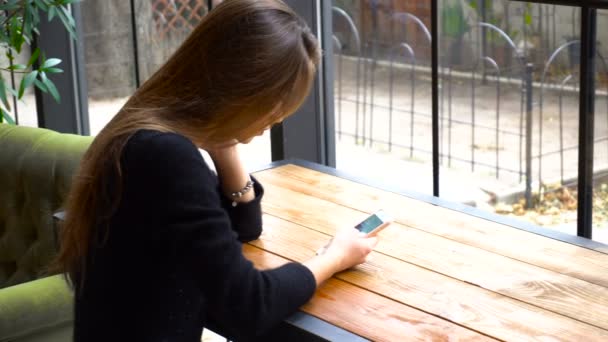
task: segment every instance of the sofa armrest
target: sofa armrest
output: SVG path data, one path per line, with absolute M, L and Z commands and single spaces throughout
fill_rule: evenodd
M 63 275 L 56 275 L 0 289 L 0 341 L 7 341 L 23 337 L 73 321 L 73 293 Z

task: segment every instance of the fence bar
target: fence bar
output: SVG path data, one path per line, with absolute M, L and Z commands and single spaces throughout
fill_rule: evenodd
M 439 197 L 440 193 L 439 182 L 440 181 L 439 174 L 440 169 L 439 150 L 439 79 L 438 70 L 439 66 L 438 57 L 438 41 L 439 33 L 438 28 L 439 24 L 438 9 L 438 0 L 431 0 L 431 30 L 432 42 L 431 46 L 432 58 L 432 132 L 433 158 L 433 195 Z
M 481 56 L 488 56 L 487 51 L 488 53 L 488 48 L 487 31 L 485 27 L 481 29 Z M 479 13 L 481 16 L 481 22 L 486 23 L 488 22 L 486 0 L 480 0 L 479 3 Z M 487 80 L 486 67 L 484 63 L 481 67 L 482 67 L 482 84 L 485 85 L 487 84 Z
M 532 116 L 533 106 L 533 64 L 530 63 L 526 65 L 525 77 L 526 89 L 525 95 L 526 93 L 526 175 L 525 180 L 526 184 L 525 191 L 526 208 L 529 209 L 533 208 L 532 198 L 532 128 L 533 120 Z
M 582 7 L 581 12 L 581 45 L 580 82 L 581 86 L 580 97 L 579 120 L 579 135 L 578 214 L 578 222 L 577 235 L 583 237 L 592 238 L 593 191 L 593 169 L 594 147 L 594 115 L 595 81 L 595 70 L 597 10 L 589 7 Z
M 575 6 L 588 7 L 602 9 L 608 9 L 608 1 L 604 0 L 532 0 L 534 1 L 526 0 L 512 0 L 510 1 L 525 2 L 544 4 L 549 4 L 565 6 Z

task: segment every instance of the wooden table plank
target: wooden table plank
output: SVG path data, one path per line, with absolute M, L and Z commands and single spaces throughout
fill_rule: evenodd
M 379 253 L 373 253 L 370 261 L 363 265 L 348 271 L 337 274 L 336 278 L 354 284 L 392 299 L 454 322 L 498 339 L 510 341 L 608 341 L 608 331 L 548 311 L 425 269 Z M 264 231 L 261 238 L 251 243 L 256 246 L 293 260 L 301 262 L 306 260 L 329 239 L 328 235 L 281 219 L 270 215 L 264 215 Z
M 332 278 L 319 287 L 311 301 L 302 307 L 301 310 L 356 334 L 375 341 L 399 341 L 405 339 L 413 341 L 448 341 L 452 340 L 467 341 L 494 341 L 494 339 L 394 301 L 340 280 Z M 245 245 L 243 249 L 245 256 L 261 269 L 265 269 L 277 267 L 289 261 L 288 260 L 250 245 Z
M 393 224 L 382 232 L 382 239 L 376 250 L 414 264 L 476 285 L 602 328 L 608 329 L 608 289 L 604 287 L 509 258 L 416 229 L 409 228 L 399 224 Z M 350 222 L 355 223 L 364 218 L 367 214 L 343 206 L 275 185 L 271 182 L 267 182 L 264 204 L 264 211 L 281 218 L 333 235 L 336 228 Z M 514 250 L 520 246 L 514 245 Z
M 503 225 L 423 202 L 312 170 L 293 165 L 286 165 L 278 168 L 261 172 L 255 175 L 265 184 L 270 183 L 366 212 L 370 212 L 377 208 L 382 208 L 394 216 L 399 223 L 519 260 L 603 286 L 608 288 L 608 255 Z

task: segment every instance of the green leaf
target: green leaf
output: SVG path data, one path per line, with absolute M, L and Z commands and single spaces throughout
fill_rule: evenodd
M 24 37 L 21 30 L 21 23 L 18 17 L 14 17 L 10 20 L 9 29 L 10 41 L 10 45 L 15 49 L 18 54 L 20 54 L 22 45 L 25 41 Z
M 18 94 L 16 90 L 9 86 L 9 87 L 6 88 L 6 89 L 12 96 L 17 97 Z
M 6 52 L 5 54 L 7 58 L 9 61 L 10 62 L 14 61 L 14 57 L 12 52 L 12 48 L 10 47 L 9 47 Z
M 50 74 L 57 73 L 63 73 L 63 70 L 59 68 L 56 68 L 53 67 L 49 68 L 45 68 L 44 70 L 45 72 Z
M 38 9 L 34 7 L 34 9 L 31 13 L 32 17 L 32 30 L 35 30 L 38 25 L 40 21 L 40 15 Z
M 42 0 L 34 0 L 37 6 L 42 10 L 46 12 L 47 10 L 48 12 L 49 6 Z
M 75 27 L 75 21 L 72 16 L 67 6 L 61 6 L 60 9 L 63 13 L 69 24 L 69 26 L 74 27 Z
M 30 66 L 32 66 L 38 58 L 40 54 L 40 49 L 38 48 L 36 48 L 32 54 L 29 60 L 27 65 Z
M 26 75 L 21 81 L 18 95 L 18 99 L 22 99 L 25 89 L 31 86 L 34 82 L 38 74 L 38 71 L 34 70 Z
M 1 116 L 5 119 L 6 119 L 7 124 L 11 125 L 15 125 L 15 121 L 13 119 L 5 109 L 1 108 L 0 109 L 0 116 Z
M 48 14 L 48 20 L 49 22 L 53 20 L 53 18 L 57 15 L 57 11 L 58 12 L 56 7 L 49 7 Z
M 51 80 L 47 78 L 46 74 L 42 71 L 40 74 L 42 82 L 45 84 L 49 92 L 58 104 L 59 102 L 60 104 L 61 100 L 60 95 L 55 86 Z
M 43 69 L 44 69 L 55 66 L 61 63 L 61 60 L 57 58 L 51 58 L 44 61 L 44 62 L 40 68 Z
M 45 93 L 49 92 L 45 84 L 38 79 L 36 79 L 34 83 L 37 88 L 38 88 Z
M 27 69 L 27 66 L 22 64 L 15 64 L 11 66 L 10 65 L 8 69 L 11 70 L 22 70 Z
M 10 104 L 7 97 L 6 91 L 6 87 L 5 80 L 2 78 L 0 78 L 0 98 L 5 107 L 9 109 L 10 111 Z
M 20 5 L 15 1 L 9 1 L 8 3 L 0 5 L 0 11 L 9 11 L 16 10 L 20 8 Z
M 74 26 L 70 24 L 70 19 L 73 20 L 69 14 L 69 11 L 67 16 L 66 14 L 65 14 L 60 10 L 57 11 L 57 16 L 59 17 L 63 24 L 65 29 L 68 31 L 72 39 L 76 40 L 76 35 L 75 31 Z

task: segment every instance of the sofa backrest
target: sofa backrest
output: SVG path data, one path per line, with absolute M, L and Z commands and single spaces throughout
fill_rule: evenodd
M 68 134 L 62 134 L 49 130 L 0 124 L 0 288 L 26 282 L 42 276 L 49 262 L 57 252 L 53 221 L 53 213 L 60 209 L 65 199 L 73 177 L 82 156 L 92 141 L 92 138 Z

